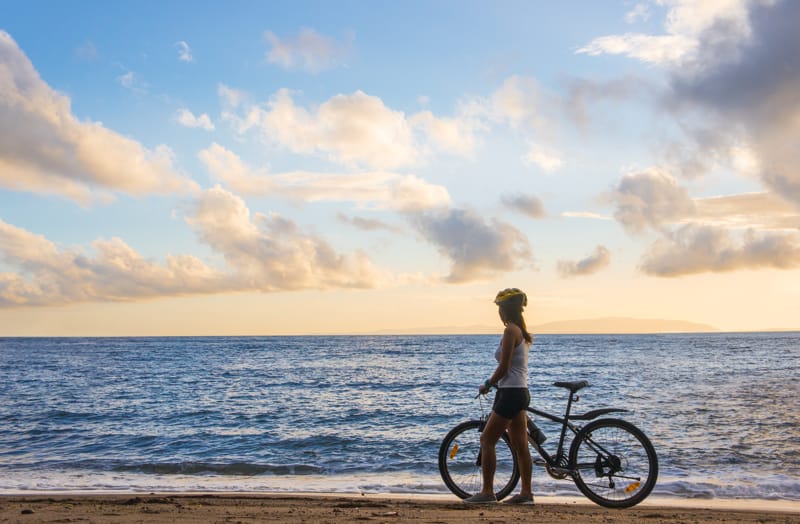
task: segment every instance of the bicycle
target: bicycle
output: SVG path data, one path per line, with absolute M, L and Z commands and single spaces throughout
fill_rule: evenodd
M 646 434 L 629 422 L 618 418 L 596 418 L 605 415 L 630 411 L 622 408 L 600 408 L 578 415 L 571 414 L 572 405 L 581 399 L 576 393 L 590 384 L 586 381 L 554 382 L 554 386 L 569 389 L 569 396 L 564 417 L 530 407 L 526 408 L 528 412 L 561 425 L 561 429 L 555 452 L 551 454 L 542 445 L 547 439 L 528 416 L 528 442 L 540 456 L 532 461 L 534 465 L 543 466 L 551 477 L 560 480 L 570 477 L 582 494 L 599 505 L 611 508 L 627 508 L 638 504 L 650 494 L 655 485 L 658 474 L 658 461 L 655 449 Z M 480 491 L 482 481 L 481 468 L 480 435 L 487 420 L 483 413 L 480 419 L 463 422 L 450 430 L 443 440 L 438 455 L 440 473 L 447 487 L 460 498 L 466 498 Z M 516 458 L 508 434 L 504 433 L 496 445 L 497 465 L 495 476 L 496 496 L 500 501 L 513 491 L 520 477 Z M 568 431 L 574 436 L 567 454 L 566 447 Z M 576 424 L 584 421 L 590 421 L 584 427 Z

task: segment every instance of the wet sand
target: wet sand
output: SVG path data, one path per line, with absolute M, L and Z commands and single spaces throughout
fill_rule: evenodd
M 122 524 L 170 522 L 179 523 L 251 523 L 255 522 L 322 523 L 367 522 L 386 523 L 409 522 L 428 523 L 509 522 L 562 523 L 724 523 L 800 524 L 800 504 L 763 501 L 715 501 L 701 502 L 674 500 L 648 501 L 636 507 L 623 510 L 606 509 L 587 502 L 552 499 L 538 500 L 535 506 L 510 507 L 500 504 L 468 507 L 453 497 L 420 497 L 412 496 L 289 494 L 171 494 L 66 494 L 10 495 L 0 496 L 0 522 L 27 523 L 118 523 Z

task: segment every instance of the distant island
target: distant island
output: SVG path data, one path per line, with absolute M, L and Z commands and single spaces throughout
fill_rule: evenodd
M 711 325 L 679 320 L 657 319 L 642 319 L 619 317 L 599 318 L 557 321 L 528 326 L 530 332 L 534 334 L 630 334 L 719 332 L 719 329 Z M 438 334 L 492 334 L 499 333 L 499 326 L 477 326 L 443 327 L 414 328 L 399 330 L 382 330 L 376 334 L 394 334 L 398 335 L 411 334 L 433 335 Z

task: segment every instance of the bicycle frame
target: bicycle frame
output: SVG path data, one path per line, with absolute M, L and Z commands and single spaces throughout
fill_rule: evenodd
M 567 466 L 565 458 L 566 454 L 565 446 L 568 428 L 574 436 L 583 428 L 571 422 L 571 420 L 592 420 L 603 414 L 627 412 L 630 410 L 618 408 L 603 408 L 590 411 L 581 415 L 571 415 L 572 404 L 580 400 L 575 391 L 570 391 L 566 409 L 563 417 L 551 414 L 539 409 L 528 407 L 526 411 L 544 418 L 561 425 L 561 429 L 555 456 L 552 455 L 533 439 L 528 439 L 531 445 L 552 471 L 551 473 L 564 474 L 570 474 L 574 473 Z
M 604 416 L 613 413 L 624 413 L 630 410 L 617 408 L 600 408 L 580 414 L 572 414 L 573 404 L 581 399 L 576 393 L 589 385 L 587 381 L 555 382 L 554 386 L 568 388 L 569 395 L 563 416 L 530 407 L 526 408 L 526 412 L 561 426 L 557 441 L 551 440 L 548 449 L 556 448 L 553 455 L 543 447 L 538 428 L 529 420 L 526 430 L 531 447 L 538 455 L 533 461 L 536 466 L 544 466 L 550 476 L 558 480 L 570 478 L 582 494 L 599 505 L 611 508 L 626 508 L 638 504 L 652 492 L 658 477 L 658 458 L 654 447 L 646 435 L 631 423 L 620 418 Z M 464 421 L 451 429 L 442 441 L 438 455 L 439 469 L 446 486 L 461 498 L 468 498 L 481 488 L 476 482 L 482 468 L 482 445 L 479 441 L 487 420 L 482 397 L 487 391 L 481 391 L 481 418 Z M 520 479 L 517 454 L 512 445 L 508 433 L 502 435 L 503 465 L 501 483 L 495 495 L 500 499 L 510 494 Z

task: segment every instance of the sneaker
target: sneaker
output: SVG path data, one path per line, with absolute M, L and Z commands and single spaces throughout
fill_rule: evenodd
M 468 504 L 492 504 L 497 503 L 497 498 L 493 495 L 485 495 L 481 493 L 477 494 L 463 500 L 463 503 Z
M 515 505 L 534 505 L 533 496 L 526 496 L 518 494 L 504 501 L 504 504 Z

